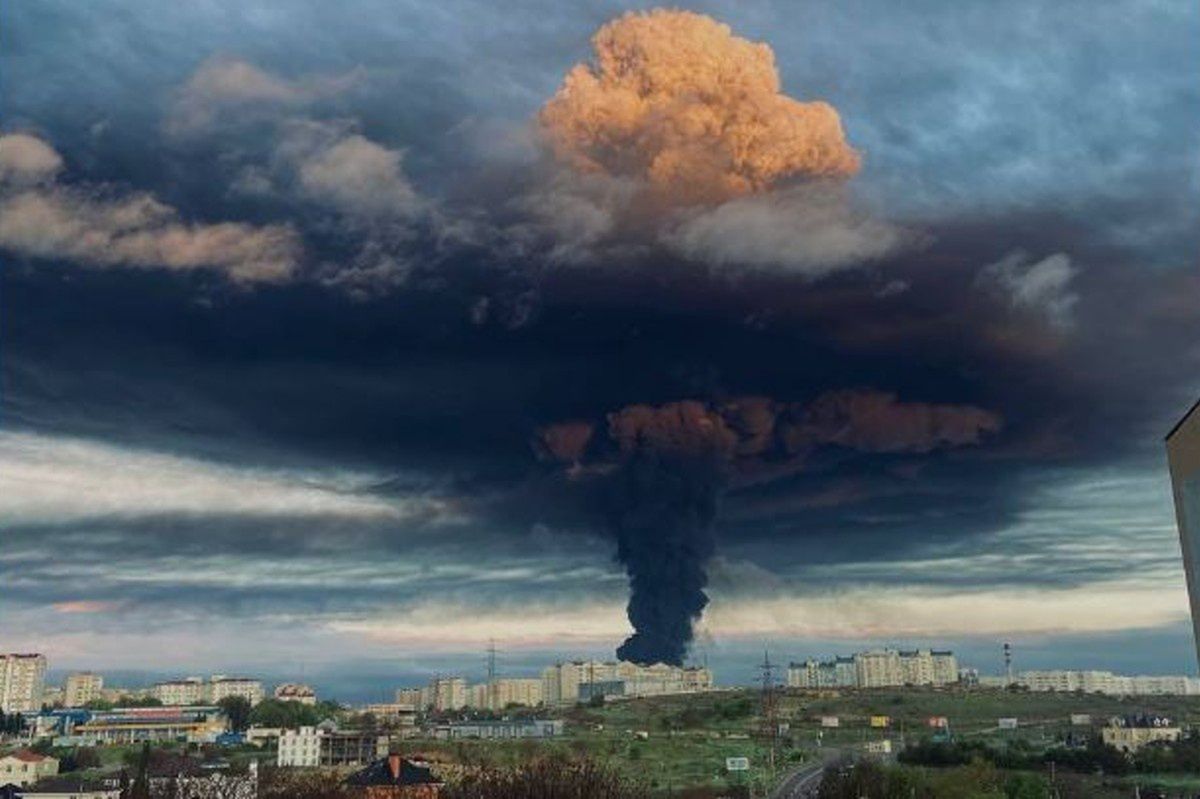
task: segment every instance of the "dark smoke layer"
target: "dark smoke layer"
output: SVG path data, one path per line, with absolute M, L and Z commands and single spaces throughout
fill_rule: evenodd
M 977 444 L 1002 428 L 998 415 L 975 406 L 902 402 L 890 392 L 845 390 L 825 393 L 807 404 L 778 402 L 768 397 L 741 397 L 714 404 L 689 399 L 659 406 L 634 404 L 607 415 L 604 433 L 598 436 L 595 423 L 577 420 L 548 425 L 536 431 L 533 442 L 538 458 L 570 467 L 573 477 L 603 480 L 604 519 L 631 584 L 627 613 L 635 632 L 616 650 L 619 658 L 638 663 L 682 664 L 694 636 L 694 627 L 707 605 L 708 564 L 717 550 L 715 526 L 721 494 L 733 478 L 791 474 L 802 467 L 805 456 L 821 447 L 834 446 L 869 453 L 927 453 L 935 450 Z

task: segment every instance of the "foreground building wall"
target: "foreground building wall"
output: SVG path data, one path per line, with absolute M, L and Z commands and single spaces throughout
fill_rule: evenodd
M 1191 613 L 1198 656 L 1200 660 L 1200 568 L 1200 403 L 1197 403 L 1167 435 L 1166 442 L 1177 519 L 1190 602 Z

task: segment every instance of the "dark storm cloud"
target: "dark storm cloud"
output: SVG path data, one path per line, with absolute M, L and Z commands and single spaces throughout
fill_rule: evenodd
M 592 559 L 587 596 L 623 590 L 599 531 L 594 494 L 538 463 L 528 444 L 535 431 L 571 419 L 593 424 L 621 407 L 697 401 L 710 408 L 751 396 L 800 407 L 834 391 L 880 391 L 905 403 L 980 408 L 1004 423 L 977 446 L 931 452 L 816 446 L 801 470 L 733 484 L 712 527 L 719 551 L 820 582 L 846 563 L 846 580 L 897 558 L 961 558 L 980 564 L 976 585 L 1010 582 L 1015 575 L 986 561 L 989 545 L 1020 526 L 1041 485 L 1072 469 L 1153 468 L 1158 436 L 1196 390 L 1195 313 L 1196 183 L 1190 134 L 1200 101 L 1192 76 L 1199 15 L 1168 6 L 1019 3 L 998 9 L 855 4 L 799 9 L 754 3 L 710 9 L 742 35 L 772 44 L 786 93 L 831 101 L 865 164 L 835 214 L 815 215 L 801 188 L 696 213 L 669 235 L 627 239 L 606 214 L 627 196 L 609 183 L 592 195 L 547 166 L 527 126 L 616 5 L 564 15 L 538 3 L 511 9 L 471 2 L 444 9 L 364 2 L 350 14 L 326 4 L 241 4 L 236 14 L 208 6 L 13 4 L 2 15 L 6 128 L 35 134 L 62 153 L 67 180 L 152 193 L 190 220 L 295 225 L 314 261 L 294 284 L 241 291 L 213 274 L 86 273 L 65 259 L 3 265 L 0 369 L 6 430 L 143 448 L 227 465 L 368 474 L 351 492 L 369 502 L 430 498 L 454 507 L 455 523 L 438 529 L 429 516 L 389 522 L 346 516 L 169 515 L 106 524 L 54 517 L 12 531 L 18 552 L 34 553 L 39 537 L 140 547 L 146 566 L 208 551 L 246 565 L 248 582 L 291 560 L 319 575 L 319 556 L 344 544 L 366 558 L 407 558 L 415 541 L 430 564 L 531 547 L 550 556 L 491 584 L 485 572 L 334 588 L 316 601 L 298 571 L 291 586 L 212 585 L 178 590 L 179 601 L 249 615 L 289 608 L 361 612 L 380 589 L 398 601 L 464 584 L 530 596 L 572 589 L 536 582 L 557 564 Z M 67 559 L 56 572 L 47 561 L 12 562 L 36 601 L 67 601 L 88 563 Z M 1115 577 L 1114 558 L 1103 553 L 1020 578 L 1048 583 Z M 596 440 L 577 425 L 540 442 L 556 460 L 579 461 Z M 170 588 L 100 581 L 97 601 L 170 601 Z M 1043 526 L 1008 546 L 1015 557 L 1050 551 Z M 809 221 L 745 250 L 734 233 L 783 230 L 796 211 Z M 809 234 L 833 220 L 854 235 L 826 245 Z M 1089 529 L 1083 502 L 1060 500 L 1078 513 L 1060 526 Z M 744 418 L 741 442 L 755 440 L 755 419 Z M 812 268 L 833 251 L 840 271 Z

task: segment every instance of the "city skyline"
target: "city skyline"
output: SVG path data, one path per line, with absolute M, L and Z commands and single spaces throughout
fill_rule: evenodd
M 1188 6 L 1074 3 L 948 10 L 871 1 L 856 7 L 693 3 L 688 14 L 608 2 L 556 16 L 534 1 L 507 8 L 456 0 L 452 12 L 364 0 L 350 13 L 318 3 L 175 9 L 153 3 L 11 4 L 1 11 L 0 89 L 8 101 L 0 149 L 0 649 L 45 652 L 55 669 L 205 673 L 218 666 L 300 679 L 299 666 L 353 696 L 388 668 L 414 675 L 420 663 L 479 664 L 489 640 L 522 662 L 553 652 L 697 662 L 703 654 L 740 682 L 765 644 L 785 659 L 881 645 L 952 647 L 967 663 L 994 663 L 1007 640 L 1034 666 L 1196 675 L 1196 653 L 1163 438 L 1200 394 L 1195 155 L 1189 121 L 1200 109 L 1193 71 L 1200 15 Z M 604 71 L 620 47 L 641 48 L 646 75 Z M 698 118 L 752 141 L 741 161 Z M 734 63 L 741 93 L 722 94 Z

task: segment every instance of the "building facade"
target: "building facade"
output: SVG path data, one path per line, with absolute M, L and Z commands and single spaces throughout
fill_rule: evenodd
M 90 702 L 100 700 L 103 695 L 103 676 L 88 672 L 70 674 L 66 679 L 64 688 L 63 703 L 65 707 L 82 707 Z
M 1173 695 L 1184 696 L 1200 694 L 1200 679 L 1183 676 L 1169 676 L 1149 675 L 1127 676 L 1099 670 L 1034 670 L 1022 672 L 1015 680 L 1018 685 L 1035 692 L 1092 693 L 1120 696 L 1149 695 Z
M 18 713 L 27 714 L 39 711 L 42 706 L 45 687 L 45 674 L 47 667 L 47 661 L 44 655 L 32 653 L 0 654 L 0 711 L 7 713 Z
M 469 703 L 466 680 L 460 677 L 437 677 L 429 683 L 429 699 L 427 704 L 432 706 L 436 711 L 448 711 L 459 710 L 468 706 Z
M 275 699 L 281 701 L 296 702 L 303 705 L 312 706 L 317 703 L 317 694 L 312 687 L 304 684 L 290 683 L 277 685 L 273 693 Z
M 1176 516 L 1185 570 L 1196 648 L 1200 660 L 1200 402 L 1197 402 L 1166 436 L 1166 443 Z
M 294 730 L 284 730 L 278 735 L 277 754 L 277 765 L 281 767 L 310 767 L 314 768 L 320 766 L 320 745 L 325 731 L 312 726 L 304 726 Z
M 6 756 L 0 757 L 0 785 L 13 784 L 23 787 L 32 784 L 45 777 L 57 775 L 60 762 L 55 758 L 38 754 L 28 750 L 22 750 Z
M 545 669 L 542 674 L 541 701 L 545 704 L 572 704 L 598 694 L 640 697 L 691 693 L 712 690 L 713 676 L 709 669 L 698 667 L 681 667 L 662 664 L 641 665 L 623 661 L 574 661 L 565 663 L 558 663 Z M 619 691 L 597 691 L 598 686 L 612 686 L 617 684 L 621 686 Z
M 214 675 L 210 682 L 208 690 L 208 701 L 214 704 L 219 703 L 222 699 L 235 696 L 245 698 L 253 706 L 261 702 L 264 697 L 264 690 L 261 682 L 250 678 L 228 677 L 221 675 Z
M 106 744 L 130 744 L 148 742 L 173 742 L 212 743 L 226 728 L 226 719 L 218 707 L 190 705 L 135 708 L 120 708 L 109 711 L 95 711 L 87 722 L 75 725 L 74 734 L 91 739 Z
M 177 706 L 200 705 L 206 701 L 206 688 L 202 679 L 198 677 L 190 677 L 185 679 L 165 681 L 157 683 L 151 687 L 151 695 L 165 706 Z
M 938 687 L 957 683 L 959 679 L 957 659 L 952 652 L 941 650 L 921 650 L 903 651 L 884 649 L 869 651 L 825 661 L 810 659 L 800 663 L 790 663 L 788 670 L 787 683 L 789 687 L 806 689 L 877 688 L 908 686 L 927 686 Z

